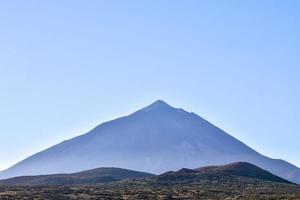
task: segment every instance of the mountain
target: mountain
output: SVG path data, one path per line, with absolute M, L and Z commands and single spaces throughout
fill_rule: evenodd
M 178 171 L 174 172 L 167 172 L 157 177 L 156 180 L 161 183 L 164 182 L 169 184 L 173 182 L 178 183 L 185 183 L 201 181 L 206 180 L 213 180 L 217 178 L 220 182 L 221 179 L 227 179 L 231 180 L 234 177 L 241 177 L 251 179 L 256 179 L 262 181 L 278 182 L 279 183 L 294 184 L 289 181 L 279 177 L 273 174 L 254 165 L 246 162 L 238 162 L 236 163 L 231 163 L 226 165 L 218 166 L 213 166 L 203 167 L 196 169 L 190 169 L 184 168 Z
M 118 181 L 121 184 L 126 184 L 130 182 L 132 184 L 139 184 L 143 182 L 149 185 L 154 185 L 165 184 L 169 185 L 176 184 L 187 184 L 206 181 L 212 181 L 218 179 L 218 181 L 225 180 L 226 181 L 239 178 L 244 180 L 251 179 L 262 181 L 266 181 L 289 184 L 294 184 L 252 164 L 245 162 L 238 162 L 236 163 L 232 163 L 220 166 L 211 166 L 194 169 L 183 168 L 177 171 L 171 171 L 158 175 L 118 168 L 98 168 L 70 174 L 55 174 L 31 176 L 23 176 L 0 180 L 0 186 L 25 186 L 68 185 L 91 185 L 102 183 L 109 183 Z
M 117 168 L 96 168 L 98 169 L 89 170 L 76 173 L 68 174 L 55 174 L 49 175 L 27 176 L 15 177 L 10 179 L 0 180 L 0 185 L 11 186 L 32 186 L 53 185 L 63 185 L 92 184 L 105 183 L 127 179 L 137 179 L 155 176 L 155 175 L 148 173 L 129 170 L 125 169 Z
M 196 171 L 205 174 L 209 174 L 207 173 L 213 174 L 217 173 L 222 174 L 230 174 L 230 175 L 243 177 L 259 179 L 261 180 L 268 181 L 284 183 L 288 183 L 291 184 L 291 182 L 284 179 L 273 174 L 254 165 L 250 163 L 244 162 L 236 162 L 238 163 L 233 163 L 221 166 L 215 166 L 198 168 Z
M 158 174 L 166 171 L 177 170 L 183 168 L 195 168 L 200 166 L 219 165 L 240 161 L 252 163 L 274 174 L 293 182 L 300 183 L 300 169 L 293 165 L 282 160 L 268 158 L 259 153 L 194 113 L 172 107 L 163 101 L 159 100 L 152 104 L 128 116 L 119 118 L 99 125 L 89 132 L 83 135 L 62 142 L 43 151 L 33 155 L 4 171 L 0 172 L 0 179 L 24 175 L 33 175 L 63 173 L 71 173 L 101 167 L 117 167 L 141 171 L 145 171 Z

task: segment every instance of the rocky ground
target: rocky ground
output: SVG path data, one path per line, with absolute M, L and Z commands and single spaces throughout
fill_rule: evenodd
M 212 181 L 210 184 L 204 183 L 200 183 L 181 185 L 158 185 L 149 186 L 146 182 L 143 186 L 143 183 L 136 185 L 133 183 L 128 182 L 128 184 L 124 183 L 120 184 L 91 186 L 61 186 L 19 187 L 0 187 L 0 199 L 229 199 L 295 199 L 300 199 L 300 186 L 287 184 L 281 184 L 269 182 L 240 183 L 220 184 Z

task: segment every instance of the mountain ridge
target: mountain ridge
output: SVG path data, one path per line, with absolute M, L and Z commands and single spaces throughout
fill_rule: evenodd
M 252 179 L 257 179 L 261 181 L 267 181 L 288 184 L 294 184 L 294 183 L 279 177 L 250 163 L 244 162 L 236 162 L 234 163 L 230 163 L 225 165 L 215 166 L 207 166 L 195 169 L 191 169 L 183 168 L 177 171 L 173 171 L 167 172 L 157 176 L 157 181 L 166 183 L 174 181 L 178 183 L 183 183 L 187 184 L 189 182 L 195 182 L 196 178 L 202 181 L 205 179 L 214 180 L 218 177 L 225 180 L 227 176 L 234 177 L 240 177 Z
M 134 179 L 145 178 L 154 176 L 154 174 L 147 173 L 145 172 L 141 172 L 113 167 L 105 167 L 103 168 L 98 168 L 90 170 L 79 172 L 67 174 L 54 174 L 44 175 L 28 176 L 24 176 L 16 177 L 8 179 L 0 180 L 0 186 L 34 186 L 55 185 L 67 185 L 92 184 L 107 183 L 115 181 L 118 181 L 126 179 Z
M 151 174 L 146 172 L 133 171 L 133 170 L 110 167 L 99 168 L 68 174 L 52 174 L 48 175 L 26 176 L 15 177 L 10 179 L 0 180 L 0 186 L 25 186 L 68 185 L 84 185 L 105 184 L 113 182 L 127 181 L 138 182 L 143 181 L 154 184 L 163 184 L 161 183 L 173 184 L 195 182 L 195 180 L 209 179 L 213 180 L 215 177 L 219 177 L 223 179 L 228 176 L 233 177 L 242 177 L 250 179 L 257 179 L 261 181 L 267 181 L 279 183 L 294 184 L 250 163 L 244 162 L 237 162 L 219 166 L 209 166 L 193 169 L 183 168 L 177 171 L 166 172 L 158 175 Z

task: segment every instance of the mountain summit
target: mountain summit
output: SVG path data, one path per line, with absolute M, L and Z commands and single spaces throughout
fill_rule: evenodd
M 149 108 L 150 109 L 161 108 L 166 107 L 164 108 L 170 107 L 171 107 L 171 106 L 162 100 L 158 100 L 156 101 L 145 108 L 143 109 Z
M 158 100 L 150 105 L 130 115 L 123 117 L 101 124 L 86 134 L 64 141 L 45 150 L 31 156 L 8 169 L 0 173 L 0 178 L 6 178 L 24 175 L 32 175 L 62 173 L 69 173 L 101 167 L 116 167 L 148 172 L 157 173 L 185 168 L 193 168 L 201 166 L 214 165 L 220 165 L 240 161 L 249 162 L 269 171 L 274 174 L 294 182 L 300 183 L 300 169 L 293 165 L 282 160 L 271 159 L 262 155 L 199 116 L 193 113 L 187 112 L 182 109 L 178 109 L 170 106 L 165 102 Z

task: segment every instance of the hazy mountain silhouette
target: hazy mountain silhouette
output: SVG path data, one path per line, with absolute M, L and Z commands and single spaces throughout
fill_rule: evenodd
M 193 113 L 187 112 L 182 109 L 173 108 L 164 102 L 160 100 L 128 116 L 120 118 L 101 124 L 86 134 L 65 141 L 32 156 L 31 156 L 8 169 L 0 173 L 0 178 L 6 178 L 23 175 L 32 175 L 76 172 L 99 167 L 117 167 L 154 173 L 160 173 L 172 170 L 177 170 L 183 168 L 193 168 L 201 166 L 214 165 L 220 165 L 229 163 L 242 161 L 252 163 L 274 174 L 294 182 L 300 183 L 300 169 L 293 165 L 282 160 L 271 159 L 260 154 L 246 145 L 197 115 Z

